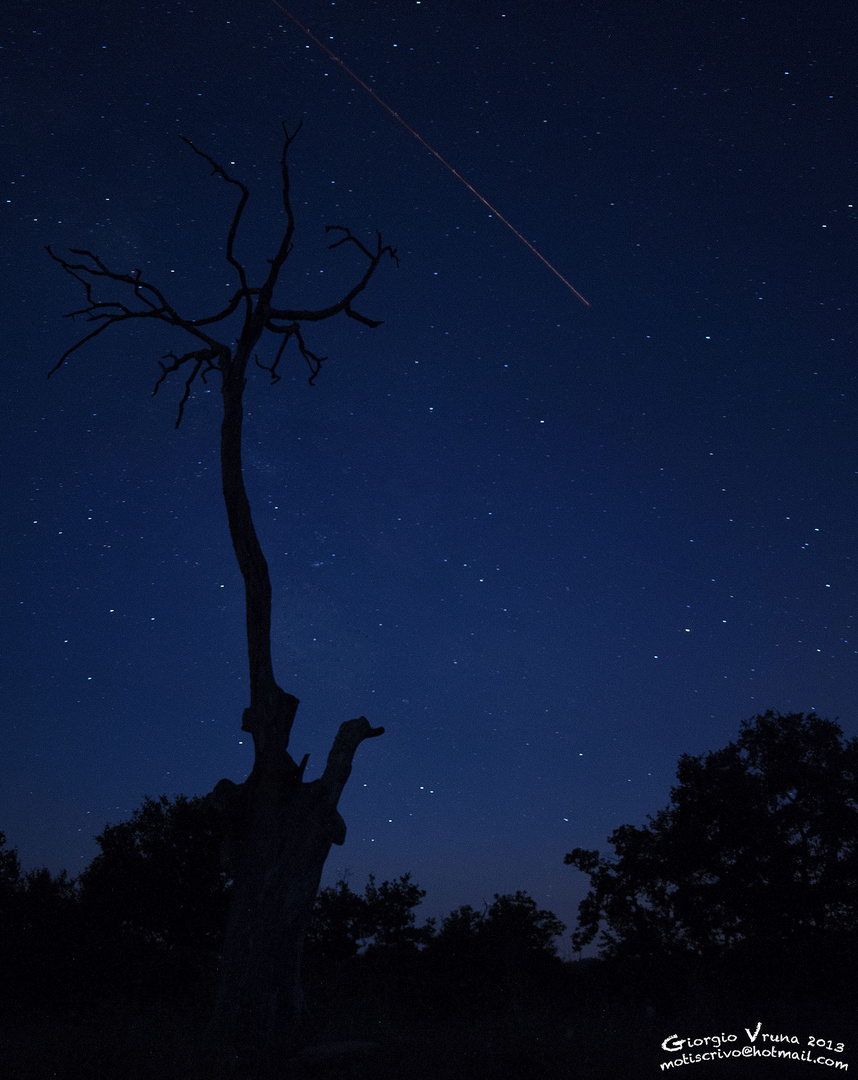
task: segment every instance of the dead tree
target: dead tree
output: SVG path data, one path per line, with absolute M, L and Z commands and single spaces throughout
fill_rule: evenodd
M 309 350 L 303 327 L 343 314 L 371 328 L 381 324 L 355 311 L 353 302 L 366 287 L 386 255 L 396 261 L 396 253 L 377 233 L 375 247 L 367 247 L 344 226 L 327 227 L 336 237 L 329 247 L 355 246 L 366 263 L 362 276 L 346 294 L 329 306 L 316 310 L 281 307 L 274 301 L 278 279 L 292 248 L 295 223 L 290 198 L 288 151 L 294 137 L 285 128 L 281 165 L 285 231 L 262 284 L 251 286 L 245 266 L 235 253 L 236 238 L 249 194 L 247 187 L 185 138 L 186 143 L 212 166 L 212 173 L 239 190 L 240 197 L 227 234 L 225 256 L 241 283 L 226 306 L 217 313 L 193 319 L 180 313 L 161 288 L 144 279 L 141 270 L 117 273 L 90 250 L 71 249 L 76 262 L 48 253 L 85 288 L 86 306 L 69 314 L 96 326 L 65 353 L 50 374 L 58 370 L 75 351 L 111 327 L 134 320 L 158 320 L 191 337 L 194 349 L 164 356 L 154 392 L 173 374 L 184 375 L 184 390 L 178 407 L 177 428 L 196 381 L 219 375 L 223 407 L 220 449 L 222 486 L 232 543 L 245 586 L 250 699 L 240 726 L 253 737 L 255 755 L 252 771 L 243 784 L 221 779 L 210 796 L 223 814 L 225 864 L 234 881 L 230 917 L 224 943 L 217 1000 L 206 1038 L 205 1075 L 266 1077 L 279 1072 L 296 1042 L 302 1007 L 300 965 L 302 946 L 323 866 L 332 844 L 343 844 L 347 827 L 336 809 L 361 741 L 384 733 L 363 717 L 343 722 L 333 742 L 322 777 L 306 783 L 303 778 L 307 756 L 298 765 L 287 749 L 299 700 L 277 685 L 271 654 L 271 586 L 268 568 L 253 522 L 242 470 L 243 396 L 252 359 L 276 382 L 286 346 L 292 341 L 308 365 L 312 384 L 325 358 Z M 265 365 L 253 352 L 267 334 L 276 335 L 273 361 Z M 217 324 L 237 325 L 242 325 L 236 341 L 228 343 L 212 335 Z

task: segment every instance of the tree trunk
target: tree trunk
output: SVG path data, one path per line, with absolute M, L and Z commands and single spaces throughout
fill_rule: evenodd
M 242 727 L 254 737 L 255 756 L 252 773 L 242 785 L 221 779 L 211 796 L 221 813 L 224 829 L 224 865 L 234 882 L 230 914 L 223 947 L 216 1004 L 206 1037 L 203 1072 L 207 1078 L 282 1078 L 285 1063 L 297 1044 L 304 1013 L 300 969 L 302 947 L 330 845 L 344 843 L 346 826 L 336 807 L 351 770 L 353 756 L 363 739 L 383 734 L 383 728 L 372 728 L 365 717 L 343 722 L 335 739 L 322 777 L 309 783 L 303 781 L 306 756 L 299 767 L 287 750 L 298 701 L 275 683 L 270 651 L 271 591 L 268 569 L 254 527 L 243 480 L 241 457 L 242 405 L 245 366 L 237 356 L 223 379 L 224 414 L 221 437 L 222 478 L 232 541 L 245 583 L 251 706 L 245 710 Z
M 264 783 L 251 778 L 240 786 L 222 780 L 215 791 L 233 831 L 229 841 L 232 856 L 237 853 L 231 910 L 223 950 L 217 1000 L 208 1036 L 218 1061 L 209 1075 L 267 1077 L 282 1069 L 297 1040 L 302 1017 L 300 962 L 304 937 L 339 814 L 325 806 L 318 785 L 304 784 L 297 778 L 281 783 Z
M 373 251 L 343 226 L 327 226 L 336 238 L 329 248 L 356 247 L 367 263 L 360 279 L 334 303 L 316 310 L 273 307 L 275 287 L 291 250 L 294 227 L 287 157 L 292 138 L 285 127 L 281 167 L 285 229 L 262 286 L 250 287 L 246 270 L 235 254 L 235 242 L 249 194 L 246 186 L 188 140 L 184 140 L 224 182 L 241 192 L 227 235 L 225 256 L 241 285 L 222 309 L 203 318 L 184 318 L 157 286 L 143 279 L 141 271 L 113 272 L 95 253 L 73 248 L 74 263 L 47 251 L 86 291 L 86 306 L 73 314 L 87 317 L 96 327 L 64 353 L 50 374 L 58 370 L 76 350 L 112 326 L 133 319 L 154 319 L 191 336 L 196 347 L 179 356 L 171 350 L 162 358 L 155 392 L 170 375 L 183 371 L 186 376 L 176 424 L 180 424 L 195 381 L 217 371 L 222 379 L 221 471 L 223 491 L 232 543 L 245 585 L 250 701 L 241 725 L 254 738 L 254 770 L 241 786 L 222 779 L 210 797 L 222 813 L 225 865 L 234 881 L 232 908 L 224 945 L 216 1009 L 207 1033 L 201 1076 L 259 1080 L 282 1072 L 284 1059 L 296 1041 L 301 1017 L 300 957 L 324 862 L 332 843 L 342 844 L 346 827 L 336 807 L 362 739 L 381 735 L 384 728 L 372 728 L 364 716 L 341 724 L 321 779 L 304 784 L 306 756 L 299 767 L 288 752 L 289 741 L 298 701 L 277 686 L 271 656 L 271 587 L 268 569 L 254 526 L 242 472 L 242 417 L 246 372 L 260 338 L 267 333 L 281 342 L 270 365 L 260 364 L 275 383 L 286 343 L 294 342 L 315 380 L 325 358 L 312 353 L 305 342 L 301 328 L 342 314 L 372 328 L 381 325 L 352 307 L 386 255 L 398 263 L 394 248 L 383 244 L 380 232 Z M 244 320 L 238 341 L 229 345 L 210 335 L 213 326 L 242 316 Z M 126 299 L 94 299 L 93 285 L 115 284 Z

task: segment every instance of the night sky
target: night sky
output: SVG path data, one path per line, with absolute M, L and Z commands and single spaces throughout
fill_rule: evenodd
M 325 224 L 345 224 L 370 244 L 377 226 L 402 263 L 384 263 L 357 308 L 385 323 L 374 331 L 344 317 L 307 330 L 308 347 L 330 357 L 313 388 L 297 351 L 274 388 L 259 370 L 248 387 L 244 470 L 274 587 L 273 657 L 281 686 L 301 699 L 291 750 L 318 776 L 339 722 L 363 714 L 387 733 L 360 748 L 341 806 L 349 837 L 328 859 L 325 884 L 348 872 L 353 887 L 411 872 L 428 894 L 421 913 L 437 915 L 522 888 L 571 924 L 589 879 L 562 863 L 573 846 L 607 849 L 607 834 L 666 806 L 678 756 L 721 748 L 759 711 L 818 711 L 858 735 L 855 358 L 855 24 L 851 4 L 665 0 L 489 3 L 472 0 L 293 0 L 295 13 L 506 217 L 593 305 L 587 309 L 489 210 L 270 2 L 13 3 L 5 10 L 2 454 L 2 732 L 0 826 L 26 866 L 81 872 L 105 823 L 125 820 L 147 795 L 206 794 L 221 777 L 245 778 L 253 750 L 239 723 L 248 699 L 242 592 L 218 485 L 218 385 L 197 386 L 177 432 L 178 381 L 152 394 L 161 355 L 191 347 L 165 326 L 117 328 L 79 352 L 48 382 L 46 373 L 87 328 L 60 317 L 85 300 L 43 248 L 90 247 L 120 273 L 139 267 L 191 317 L 217 312 L 238 285 L 223 248 L 236 197 L 178 138 L 183 134 L 250 186 L 251 200 L 236 251 L 259 283 L 284 227 L 279 185 L 280 124 L 304 124 L 291 152 L 297 243 L 286 273 L 290 306 L 330 304 L 364 269 L 355 249 L 326 250 Z

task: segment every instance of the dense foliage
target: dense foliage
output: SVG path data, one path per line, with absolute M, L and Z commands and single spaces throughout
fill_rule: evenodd
M 164 796 L 157 800 L 148 797 L 126 822 L 107 826 L 96 839 L 101 850 L 79 879 L 81 903 L 91 919 L 112 935 L 122 933 L 171 948 L 201 948 L 218 945 L 227 914 L 227 878 L 220 865 L 221 836 L 218 817 L 209 799 L 179 797 L 171 802 Z
M 316 961 L 332 963 L 351 959 L 364 949 L 415 949 L 428 943 L 434 934 L 434 920 L 428 920 L 421 928 L 416 925 L 415 910 L 426 893 L 406 874 L 393 882 L 386 881 L 377 887 L 374 876 L 370 874 L 364 895 L 353 893 L 345 879 L 321 890 L 316 900 L 313 920 L 307 938 L 307 950 Z
M 739 949 L 761 952 L 770 946 L 807 948 L 824 941 L 846 942 L 858 933 L 858 739 L 845 739 L 838 724 L 811 714 L 780 715 L 771 711 L 742 723 L 740 737 L 715 753 L 681 757 L 669 806 L 651 817 L 646 827 L 622 826 L 609 837 L 616 855 L 603 859 L 598 852 L 576 848 L 564 860 L 591 876 L 591 891 L 581 904 L 579 926 L 572 940 L 579 949 L 599 937 L 604 956 L 726 955 Z

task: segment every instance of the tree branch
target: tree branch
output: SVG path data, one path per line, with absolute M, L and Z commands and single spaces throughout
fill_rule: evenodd
M 285 124 L 282 124 L 284 142 L 281 157 L 282 199 L 287 221 L 287 226 L 276 254 L 270 261 L 270 270 L 265 283 L 260 291 L 260 306 L 267 311 L 282 267 L 292 250 L 292 239 L 294 232 L 295 222 L 290 195 L 290 178 L 288 164 L 288 149 L 301 128 L 300 122 L 294 133 L 290 136 Z
M 370 320 L 351 309 L 351 303 L 367 286 L 384 255 L 388 255 L 398 266 L 400 261 L 393 246 L 383 244 L 381 235 L 378 231 L 376 251 L 372 252 L 355 237 L 345 226 L 326 226 L 326 232 L 341 231 L 346 235 L 328 246 L 330 250 L 352 241 L 369 260 L 369 264 L 361 280 L 338 302 L 326 308 L 317 310 L 298 309 L 294 310 L 269 308 L 268 321 L 269 329 L 275 329 L 270 323 L 271 319 L 297 321 L 321 321 L 343 312 L 366 325 L 374 328 L 381 325 L 381 321 Z
M 273 333 L 283 334 L 284 338 L 279 347 L 274 362 L 270 365 L 265 365 L 256 359 L 257 366 L 270 374 L 272 383 L 280 382 L 280 376 L 276 370 L 289 339 L 295 337 L 299 350 L 304 357 L 311 372 L 308 382 L 313 385 L 324 361 L 329 359 L 325 356 L 318 356 L 307 347 L 301 333 L 300 324 L 296 322 L 283 327 L 278 327 L 273 325 L 268 327 Z
M 71 249 L 71 254 L 83 256 L 90 262 L 73 263 L 59 256 L 48 246 L 46 250 L 51 258 L 84 287 L 87 303 L 86 307 L 67 313 L 66 318 L 84 317 L 87 322 L 99 322 L 99 326 L 67 350 L 47 375 L 52 376 L 75 351 L 109 327 L 133 319 L 154 319 L 183 330 L 205 343 L 207 351 L 219 356 L 224 347 L 198 328 L 199 324 L 180 315 L 156 286 L 143 280 L 139 268 L 127 275 L 112 270 L 95 254 L 85 249 Z M 96 300 L 93 291 L 96 281 L 102 278 L 131 288 L 133 297 L 144 305 L 144 310 L 136 309 L 119 300 Z M 163 373 L 155 389 L 165 377 Z M 232 306 L 233 311 L 237 305 L 237 299 Z M 176 370 L 175 364 L 168 370 Z M 222 314 L 216 318 L 226 317 Z
M 162 359 L 172 359 L 173 363 L 167 366 L 161 361 L 157 361 L 163 372 L 156 382 L 153 391 L 153 396 L 157 394 L 158 389 L 170 373 L 177 371 L 185 364 L 190 361 L 195 362 L 191 372 L 186 380 L 184 393 L 180 402 L 175 427 L 179 427 L 183 416 L 185 404 L 189 400 L 192 385 L 199 374 L 205 384 L 207 372 L 219 370 L 219 365 L 211 362 L 219 355 L 216 349 L 205 348 L 187 353 L 178 358 L 172 351 L 166 354 Z
M 368 738 L 373 738 L 384 734 L 385 729 L 381 727 L 373 728 L 364 716 L 342 723 L 331 747 L 325 769 L 319 781 L 329 805 L 335 808 L 351 772 L 354 756 L 360 743 Z
M 239 203 L 236 209 L 228 232 L 226 248 L 226 260 L 237 270 L 241 282 L 242 290 L 249 306 L 251 301 L 247 295 L 248 287 L 245 268 L 234 255 L 234 244 L 240 222 L 246 205 L 249 199 L 249 190 L 242 182 L 228 175 L 223 167 L 208 155 L 196 147 L 192 141 L 185 136 L 181 136 L 182 140 L 197 154 L 209 163 L 212 167 L 212 175 L 218 175 L 227 183 L 238 187 L 241 193 Z
M 77 350 L 114 324 L 134 319 L 154 319 L 188 333 L 204 346 L 177 356 L 172 350 L 162 358 L 173 361 L 169 364 L 160 363 L 161 372 L 152 392 L 156 393 L 168 376 L 187 363 L 194 363 L 180 400 L 176 427 L 181 422 L 194 380 L 218 369 L 222 375 L 240 354 L 239 366 L 246 362 L 264 331 L 283 336 L 271 366 L 255 361 L 276 383 L 281 378 L 277 370 L 289 340 L 293 338 L 310 371 L 309 382 L 312 386 L 326 358 L 313 352 L 304 340 L 301 323 L 319 322 L 342 313 L 372 329 L 382 324 L 353 309 L 353 301 L 365 289 L 385 255 L 399 263 L 394 247 L 384 244 L 379 232 L 374 252 L 343 226 L 327 226 L 325 231 L 343 234 L 329 245 L 330 249 L 353 243 L 368 262 L 361 279 L 339 301 L 320 309 L 290 309 L 273 307 L 271 299 L 283 266 L 291 251 L 295 222 L 290 196 L 288 151 L 301 126 L 290 135 L 283 124 L 284 143 L 281 157 L 282 197 L 287 220 L 286 229 L 262 287 L 249 287 L 246 269 L 235 253 L 236 237 L 249 196 L 247 185 L 229 175 L 222 166 L 183 135 L 182 140 L 211 166 L 212 173 L 240 190 L 240 197 L 227 233 L 226 259 L 239 275 L 240 286 L 225 307 L 213 314 L 195 318 L 183 317 L 157 286 L 143 279 L 139 268 L 128 274 L 111 270 L 99 256 L 86 249 L 71 249 L 71 254 L 82 257 L 82 262 L 72 262 L 56 254 L 48 245 L 47 252 L 61 268 L 83 286 L 87 306 L 67 314 L 70 318 L 82 317 L 99 325 L 66 351 L 48 374 L 53 375 Z M 235 313 L 243 302 L 245 309 L 244 325 L 234 350 L 201 329 L 227 319 Z M 128 288 L 139 307 L 118 299 L 98 300 L 93 290 L 100 279 Z

